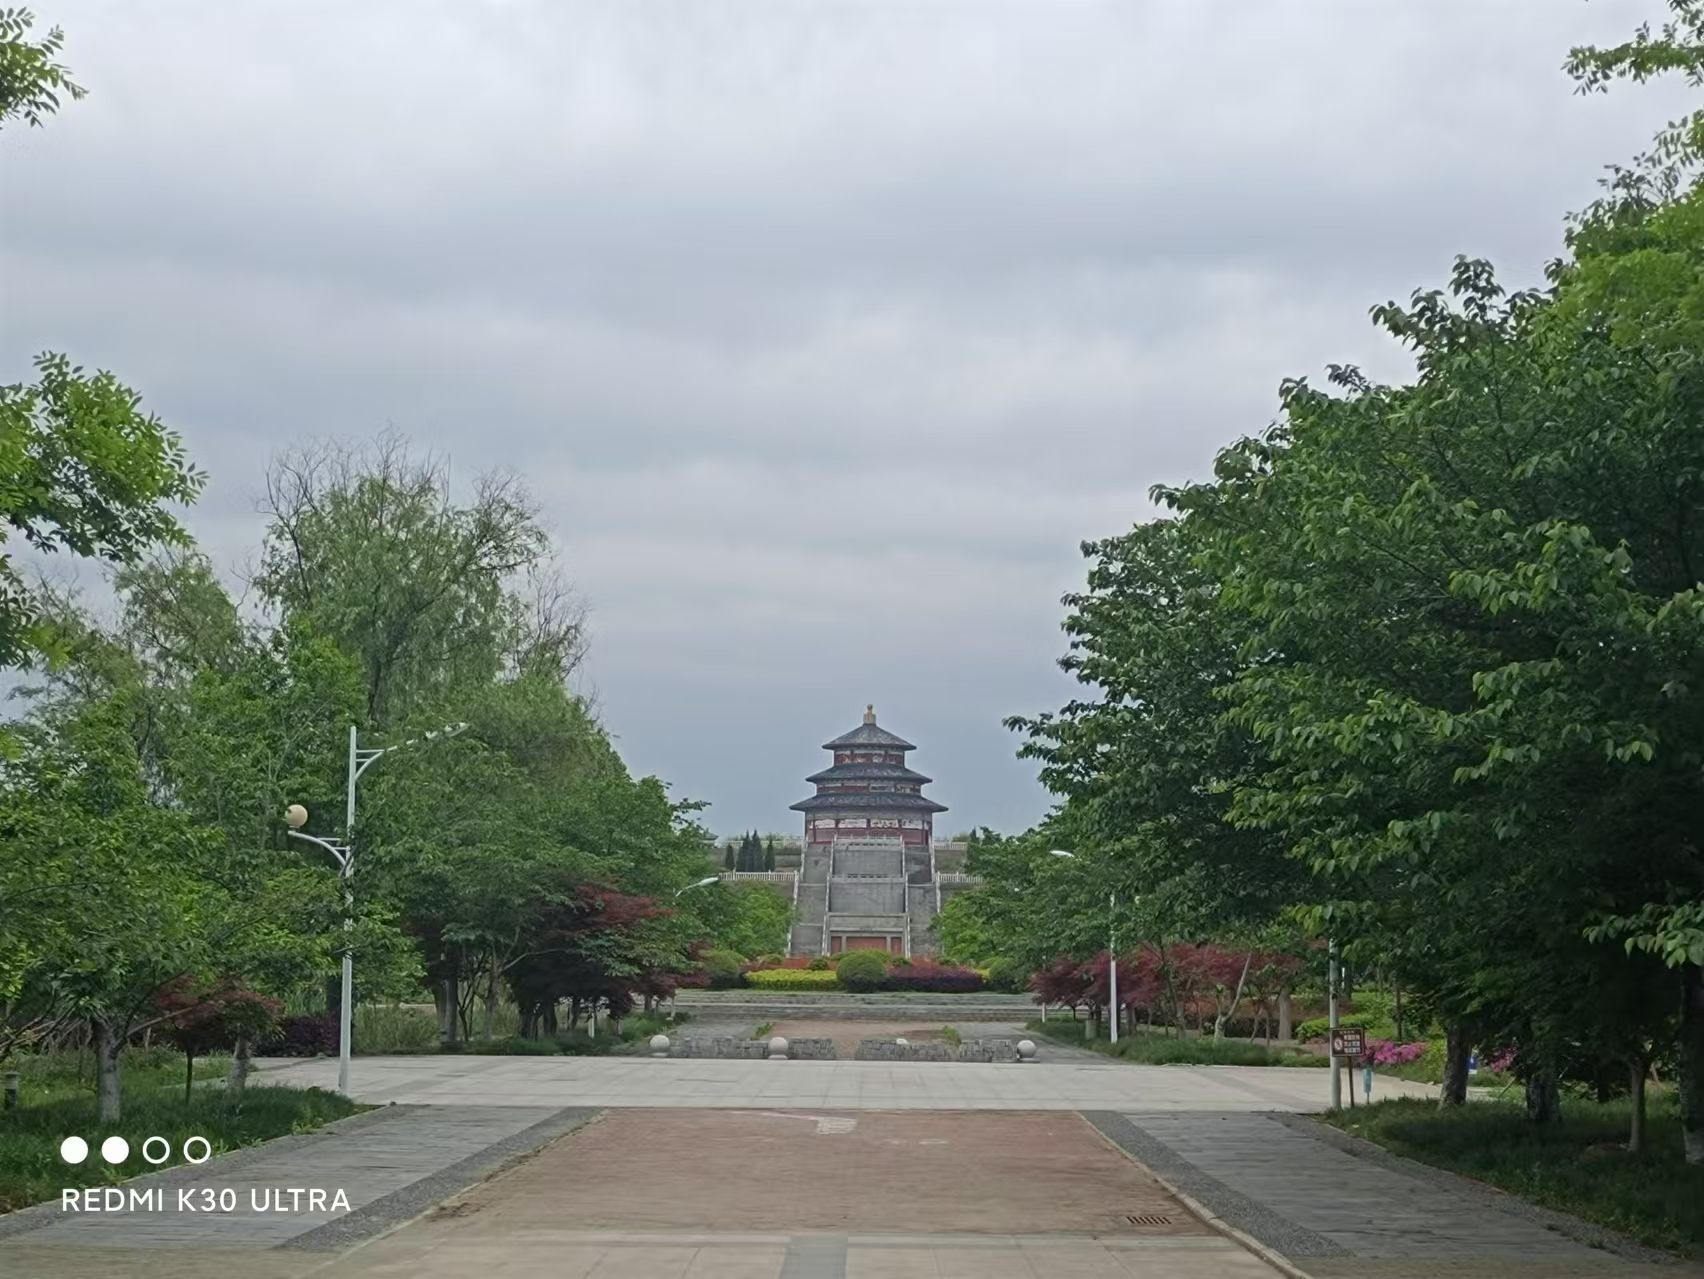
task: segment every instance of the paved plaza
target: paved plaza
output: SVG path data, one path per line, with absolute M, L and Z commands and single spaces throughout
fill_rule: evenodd
M 701 1059 L 430 1056 L 356 1060 L 355 1093 L 380 1108 L 321 1129 L 130 1183 L 134 1188 L 237 1188 L 242 1207 L 213 1217 L 168 1212 L 66 1215 L 57 1203 L 0 1218 L 0 1274 L 56 1279 L 108 1276 L 273 1279 L 446 1279 L 450 1277 L 588 1279 L 1237 1279 L 1275 1276 L 1374 1279 L 1562 1279 L 1699 1273 L 1476 1185 L 1375 1151 L 1305 1117 L 1322 1104 L 1323 1070 L 1133 1066 L 1080 1056 L 1036 1064 L 717 1061 Z M 246 1191 L 270 1186 L 343 1189 L 348 1212 L 249 1212 Z M 335 1061 L 271 1063 L 261 1078 L 305 1086 L 332 1083 Z
M 430 1055 L 357 1059 L 351 1087 L 357 1100 L 377 1104 L 744 1108 L 825 1107 L 840 1109 L 1320 1111 L 1328 1104 L 1329 1078 L 1325 1069 L 1198 1066 L 1137 1066 L 1108 1061 L 1048 1061 L 1024 1063 L 797 1061 Z M 329 1059 L 265 1063 L 265 1082 L 334 1088 L 337 1063 Z M 1391 1081 L 1382 1095 L 1435 1096 L 1430 1086 Z

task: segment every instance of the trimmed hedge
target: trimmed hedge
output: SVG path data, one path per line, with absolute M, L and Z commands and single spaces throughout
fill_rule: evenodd
M 818 991 L 847 990 L 857 992 L 900 991 L 909 992 L 958 993 L 975 992 L 984 989 L 983 975 L 977 970 L 938 965 L 925 961 L 916 963 L 894 962 L 895 957 L 878 950 L 858 950 L 845 953 L 836 969 L 763 968 L 746 970 L 744 977 L 747 986 L 774 991 Z
M 842 988 L 839 978 L 834 971 L 777 968 L 748 971 L 745 975 L 747 986 L 776 991 L 809 991 L 838 990 Z
M 887 987 L 888 965 L 889 955 L 884 951 L 861 949 L 842 954 L 836 971 L 841 985 L 852 991 L 873 991 Z
M 926 962 L 918 963 L 903 963 L 889 969 L 880 988 L 885 990 L 945 993 L 969 993 L 982 990 L 985 984 L 982 974 L 973 969 L 944 966 Z M 844 976 L 845 966 L 843 961 L 841 971 Z

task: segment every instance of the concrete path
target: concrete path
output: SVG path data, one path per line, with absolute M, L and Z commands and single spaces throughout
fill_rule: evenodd
M 1693 1269 L 1659 1264 L 1662 1255 L 1625 1244 L 1600 1231 L 1452 1175 L 1360 1147 L 1308 1119 L 1268 1114 L 1162 1112 L 1087 1115 L 1105 1135 L 1180 1191 L 1316 1277 L 1351 1275 L 1373 1279 L 1443 1275 L 1509 1279 L 1513 1276 L 1542 1276 L 1662 1274 L 1677 1279 Z M 1611 1253 L 1587 1240 L 1616 1245 Z
M 680 1059 L 421 1055 L 355 1059 L 352 1076 L 353 1096 L 364 1102 L 443 1105 L 588 1106 L 990 1110 L 1096 1110 L 1317 1111 L 1326 1107 L 1329 1082 L 1324 1069 L 1131 1065 L 1112 1062 L 1041 1062 L 1021 1064 L 849 1062 Z M 265 1073 L 266 1082 L 334 1088 L 337 1062 L 318 1059 L 279 1064 Z M 1430 1095 L 1426 1085 L 1391 1083 L 1389 1091 L 1418 1096 Z
M 334 1250 L 384 1231 L 501 1167 L 505 1161 L 557 1138 L 591 1117 L 591 1112 L 523 1107 L 445 1106 L 441 1107 L 387 1107 L 304 1133 L 232 1153 L 198 1166 L 181 1166 L 126 1182 L 127 1203 L 122 1211 L 70 1211 L 59 1201 L 0 1217 L 0 1274 L 15 1246 L 37 1251 L 122 1248 L 127 1253 L 161 1250 L 175 1254 L 227 1248 L 278 1248 Z M 147 1166 L 134 1151 L 125 1171 L 141 1173 Z M 325 1206 L 317 1210 L 305 1192 L 317 1190 Z
M 1154 1239 L 1053 1236 L 752 1233 L 743 1235 L 556 1231 L 530 1236 L 516 1234 L 501 1240 L 411 1237 L 409 1231 L 381 1242 L 322 1273 L 326 1279 L 463 1279 L 471 1274 L 497 1279 L 862 1279 L 1280 1279 L 1281 1272 L 1231 1241 L 1216 1235 Z

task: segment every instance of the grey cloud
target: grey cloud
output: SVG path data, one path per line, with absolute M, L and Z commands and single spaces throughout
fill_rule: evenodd
M 121 372 L 186 438 L 214 481 L 191 521 L 233 572 L 259 533 L 252 500 L 268 455 L 284 441 L 397 427 L 452 459 L 458 476 L 504 464 L 530 483 L 594 612 L 589 683 L 632 763 L 713 804 L 713 825 L 784 828 L 822 741 L 871 701 L 915 742 L 956 825 L 1023 826 L 1046 804 L 998 719 L 1063 701 L 1058 596 L 1081 580 L 1077 544 L 1149 515 L 1148 486 L 1203 475 L 1217 446 L 1270 420 L 1277 381 L 1344 359 L 1399 377 L 1406 363 L 1365 321 L 1369 305 L 1442 280 L 1456 251 L 1488 254 L 1524 283 L 1560 248 L 1561 214 L 1590 200 L 1602 164 L 1629 156 L 1684 99 L 1660 87 L 1580 100 L 1556 69 L 1570 43 L 1623 37 L 1658 0 L 1271 0 L 850 0 L 620 4 L 423 0 L 183 0 L 170 6 L 44 0 L 42 20 L 66 26 L 66 59 L 94 93 L 40 131 L 0 139 L 0 349 L 10 377 L 30 351 L 52 346 Z

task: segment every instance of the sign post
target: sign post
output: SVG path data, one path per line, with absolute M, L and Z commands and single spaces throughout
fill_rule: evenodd
M 1354 1107 L 1353 1069 L 1355 1060 L 1364 1057 L 1366 1050 L 1364 1027 L 1339 1025 L 1330 1031 L 1330 1041 L 1331 1067 L 1334 1077 L 1342 1064 L 1346 1065 L 1349 1075 L 1350 1107 Z

